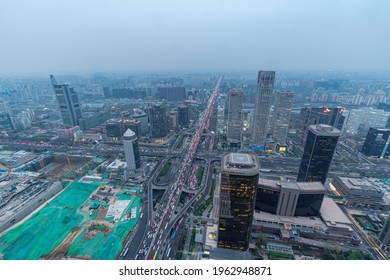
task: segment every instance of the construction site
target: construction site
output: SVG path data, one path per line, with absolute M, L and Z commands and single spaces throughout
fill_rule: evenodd
M 142 188 L 118 184 L 110 184 L 110 180 L 98 172 L 106 164 L 107 158 L 79 156 L 70 155 L 63 153 L 53 153 L 35 154 L 23 151 L 15 152 L 2 151 L 0 158 L 0 218 L 0 259 L 28 260 L 45 259 L 114 259 L 116 255 L 122 248 L 122 243 L 129 231 L 135 227 L 138 219 L 142 202 Z
M 116 255 L 121 249 L 127 233 L 135 227 L 139 216 L 142 200 L 140 195 L 143 191 L 135 189 L 128 190 L 124 189 L 114 189 L 109 186 L 99 183 L 83 183 L 76 181 L 68 186 L 65 190 L 27 220 L 0 236 L 0 259 L 27 259 L 31 260 L 42 259 L 114 259 Z

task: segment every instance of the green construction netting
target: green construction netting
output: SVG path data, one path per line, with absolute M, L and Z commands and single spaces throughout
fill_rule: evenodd
M 96 235 L 91 239 L 83 238 L 87 230 L 86 229 L 78 236 L 69 249 L 68 256 L 74 256 L 78 255 L 90 257 L 90 258 L 100 260 L 107 260 L 114 259 L 116 254 L 122 249 L 122 243 L 128 232 L 134 228 L 139 217 L 139 211 L 141 204 L 141 198 L 131 198 L 131 201 L 122 216 L 128 213 L 132 208 L 136 207 L 137 211 L 136 217 L 130 220 L 117 222 L 106 237 L 102 231 L 98 231 Z
M 17 227 L 11 230 L 0 238 L 0 251 L 4 259 L 39 259 L 61 243 L 62 241 L 74 228 L 83 224 L 89 219 L 88 213 L 78 210 L 82 206 L 89 196 L 99 185 L 94 183 L 89 184 L 77 182 L 73 182 L 70 186 L 43 208 L 36 213 L 29 219 Z

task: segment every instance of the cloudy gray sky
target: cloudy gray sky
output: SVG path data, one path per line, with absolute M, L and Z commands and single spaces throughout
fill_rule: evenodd
M 0 0 L 0 75 L 63 73 L 113 72 L 186 71 L 253 70 L 264 69 L 287 70 L 330 70 L 375 71 L 390 70 L 390 0 L 243 0 L 239 1 L 183 0 L 172 1 L 125 0 Z

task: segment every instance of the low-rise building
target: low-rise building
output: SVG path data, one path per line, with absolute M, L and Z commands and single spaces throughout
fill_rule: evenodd
M 357 207 L 362 207 L 375 209 L 382 210 L 386 210 L 390 209 L 390 206 L 387 201 L 384 197 L 384 193 L 375 185 L 374 181 L 370 180 L 367 178 L 362 178 L 342 177 L 336 176 L 331 183 L 331 187 L 334 187 L 338 194 L 343 196 L 348 206 Z

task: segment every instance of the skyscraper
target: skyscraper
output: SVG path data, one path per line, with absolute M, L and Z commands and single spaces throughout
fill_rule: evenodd
M 240 142 L 241 137 L 242 123 L 243 125 L 242 118 L 242 106 L 243 92 L 241 91 L 233 91 L 228 94 L 229 95 L 228 100 L 228 108 L 227 131 L 227 136 L 228 142 Z
M 248 249 L 255 202 L 256 191 L 259 175 L 260 164 L 257 157 L 251 154 L 235 153 L 224 154 L 221 163 L 221 175 L 220 196 L 219 215 L 218 238 L 218 247 L 228 249 L 244 251 Z
M 70 127 L 81 125 L 82 116 L 80 104 L 79 100 L 78 95 L 73 88 L 69 88 L 69 85 L 65 84 L 58 84 L 53 75 L 50 75 L 51 83 L 55 93 L 56 98 L 58 102 L 59 108 L 64 125 Z
M 275 71 L 258 71 L 257 91 L 255 101 L 254 117 L 253 121 L 252 132 L 252 144 L 255 145 L 264 146 L 265 144 L 267 133 L 267 124 L 269 119 L 270 105 L 271 107 L 273 89 L 275 77 Z
M 147 114 L 142 110 L 138 108 L 135 108 L 134 110 L 134 114 L 132 115 L 132 119 L 140 121 L 141 129 L 141 134 L 144 135 L 148 133 L 149 131 L 149 123 Z
M 141 162 L 139 150 L 138 141 L 136 134 L 132 130 L 128 129 L 127 130 L 123 136 L 124 149 L 126 162 L 127 164 L 127 170 L 129 171 L 133 171 L 141 167 Z
M 154 104 L 148 108 L 148 113 L 150 128 L 151 137 L 154 138 L 159 138 L 164 137 L 168 134 L 169 130 L 168 123 L 168 109 L 166 105 L 164 104 Z
M 340 107 L 303 107 L 300 112 L 299 121 L 296 134 L 297 134 L 298 140 L 300 144 L 303 144 L 306 139 L 308 131 L 308 127 L 311 125 L 322 124 L 326 124 L 334 127 L 341 131 L 342 129 L 345 117 L 343 116 L 344 108 Z
M 189 110 L 188 106 L 182 105 L 181 104 L 178 108 L 178 122 L 181 127 L 188 127 L 189 125 L 189 120 L 190 122 L 189 115 Z
M 362 153 L 367 156 L 370 156 L 384 158 L 390 158 L 390 128 L 376 128 L 370 127 L 368 132 L 362 149 Z
M 340 130 L 328 125 L 319 124 L 321 125 L 311 125 L 308 132 L 303 154 L 299 170 L 297 181 L 300 182 L 311 182 L 320 181 L 324 185 L 333 156 L 340 134 Z
M 294 97 L 294 93 L 289 91 L 276 91 L 276 96 L 272 122 L 271 131 L 273 138 L 276 142 L 283 145 L 286 141 L 287 136 L 292 106 Z

